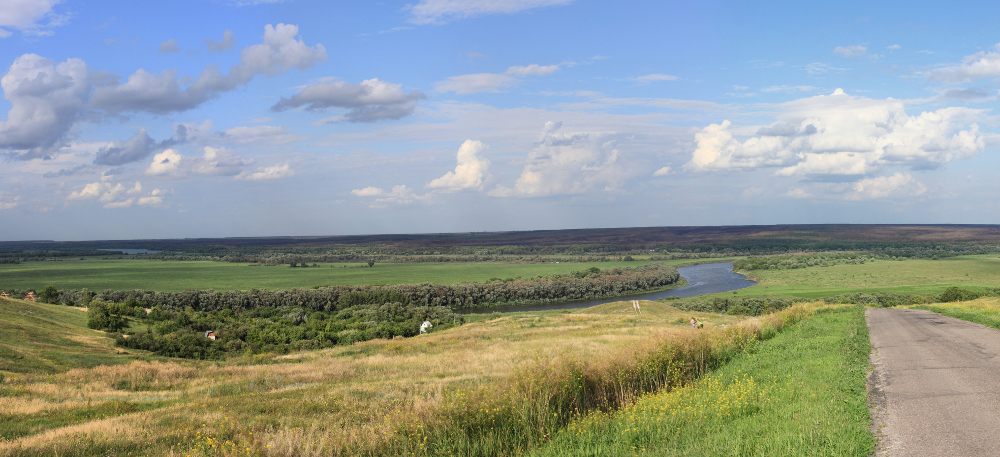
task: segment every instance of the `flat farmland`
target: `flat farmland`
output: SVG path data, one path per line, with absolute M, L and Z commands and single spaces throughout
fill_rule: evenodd
M 878 291 L 921 294 L 938 294 L 952 286 L 977 289 L 989 287 L 1000 287 L 1000 255 L 988 254 L 945 258 L 940 260 L 873 261 L 862 264 L 844 264 L 825 267 L 817 266 L 799 269 L 777 270 L 754 270 L 749 272 L 750 277 L 756 276 L 758 286 L 739 291 L 740 295 L 774 294 L 818 298 L 859 291 L 872 292 Z
M 120 290 L 139 289 L 172 292 L 188 289 L 243 290 L 258 288 L 278 289 L 305 288 L 329 285 L 365 285 L 482 282 L 495 278 L 513 278 L 518 275 L 525 278 L 558 273 L 567 273 L 595 267 L 602 269 L 621 267 L 634 267 L 651 263 L 647 260 L 623 262 L 539 263 L 461 262 L 433 263 L 376 263 L 371 269 L 365 264 L 322 264 L 318 267 L 302 268 L 291 268 L 287 265 L 271 266 L 250 266 L 245 263 L 116 259 L 104 260 L 87 259 L 77 260 L 34 262 L 0 265 L 0 289 L 38 289 L 50 284 L 60 289 Z M 664 263 L 675 264 L 692 263 L 692 260 L 672 260 Z

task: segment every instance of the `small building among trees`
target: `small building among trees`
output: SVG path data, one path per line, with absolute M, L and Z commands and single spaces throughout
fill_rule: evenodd
M 25 296 L 24 300 L 27 301 L 35 302 L 36 301 L 36 297 L 34 293 L 35 292 L 27 292 L 29 293 Z
M 205 332 L 205 337 L 213 341 L 217 340 L 216 339 L 216 336 L 212 330 L 209 330 Z

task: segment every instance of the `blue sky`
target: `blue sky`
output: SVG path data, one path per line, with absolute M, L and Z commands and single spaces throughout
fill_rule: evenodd
M 413 0 L 409 2 L 227 1 L 128 2 L 17 0 L 0 3 L 0 240 L 52 239 L 59 240 L 451 232 L 674 225 L 727 225 L 797 223 L 997 223 L 998 120 L 994 109 L 1000 88 L 1000 36 L 996 3 L 965 4 L 757 2 L 601 2 L 581 0 Z

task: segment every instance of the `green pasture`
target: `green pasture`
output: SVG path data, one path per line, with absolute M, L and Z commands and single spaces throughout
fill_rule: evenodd
M 738 291 L 738 295 L 761 295 L 765 294 L 788 295 L 810 298 L 818 298 L 859 291 L 871 292 L 878 291 L 920 294 L 938 294 L 952 286 L 976 289 L 991 287 L 1000 287 L 1000 254 L 952 257 L 939 260 L 920 259 L 899 261 L 886 260 L 868 262 L 864 264 L 844 264 L 824 267 L 818 266 L 799 269 L 779 270 L 754 270 L 749 272 L 750 277 L 756 276 L 759 285 Z
M 115 348 L 113 340 L 106 337 L 104 332 L 86 329 L 86 312 L 76 308 L 4 299 L 0 298 L 0 352 L 0 372 L 31 373 L 58 373 L 71 369 L 129 362 L 140 357 Z
M 257 288 L 279 289 L 306 288 L 329 285 L 373 285 L 430 283 L 453 284 L 463 282 L 484 282 L 494 278 L 532 277 L 557 273 L 567 273 L 595 267 L 603 269 L 644 265 L 651 261 L 522 264 L 491 262 L 405 263 L 376 263 L 371 269 L 365 264 L 322 264 L 318 267 L 292 268 L 287 265 L 271 266 L 250 266 L 245 263 L 116 259 L 87 259 L 81 260 L 50 261 L 0 265 L 0 289 L 40 289 L 47 285 L 53 285 L 59 289 L 120 290 L 137 289 L 173 292 L 189 289 L 246 290 Z M 690 264 L 691 260 L 664 261 L 670 264 Z

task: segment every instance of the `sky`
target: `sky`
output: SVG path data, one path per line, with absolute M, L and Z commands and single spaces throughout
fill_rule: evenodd
M 214 0 L 157 2 L 4 0 L 0 8 L 0 240 L 77 240 L 422 233 L 654 226 L 840 223 L 997 223 L 1000 219 L 1000 126 L 995 108 L 1000 94 L 1000 5 L 995 2 L 603 2 L 584 0 L 412 0 L 408 1 Z

